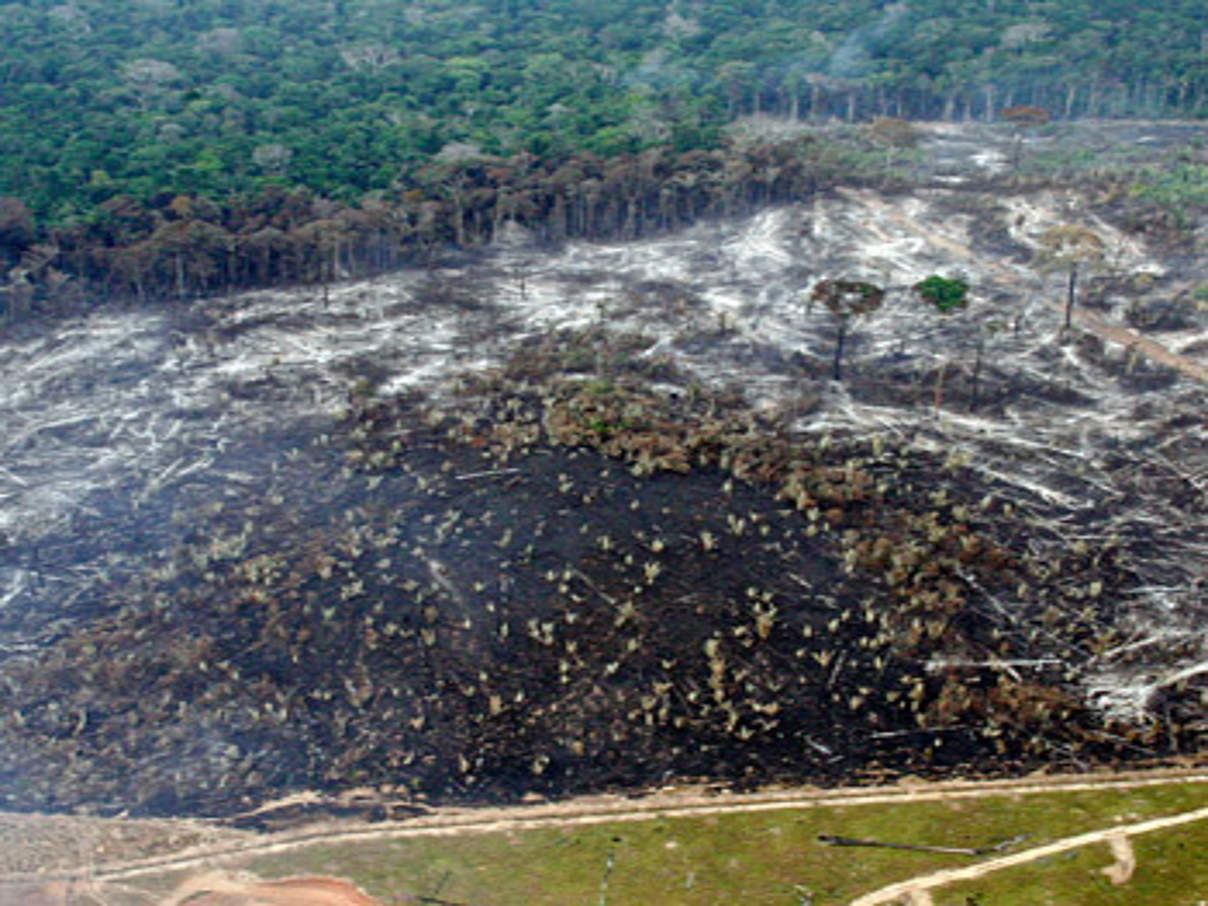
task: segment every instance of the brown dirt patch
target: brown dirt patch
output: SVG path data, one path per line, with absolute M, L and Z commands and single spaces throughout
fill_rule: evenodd
M 381 906 L 380 901 L 368 896 L 348 881 L 329 877 L 301 877 L 267 881 L 237 877 L 223 873 L 211 873 L 190 878 L 159 906 L 277 906 Z

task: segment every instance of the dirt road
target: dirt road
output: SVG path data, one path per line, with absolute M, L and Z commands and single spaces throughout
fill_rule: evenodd
M 1129 838 L 1160 830 L 1208 819 L 1208 807 L 1177 815 L 1124 825 L 1119 825 L 1058 840 L 1051 843 L 958 869 L 946 869 L 892 884 L 860 897 L 852 902 L 851 906 L 876 906 L 898 902 L 908 895 L 917 904 L 930 890 L 956 882 L 980 878 L 997 871 L 1035 861 L 1039 859 L 1098 843 L 1109 843 L 1118 862 L 1106 871 L 1118 883 L 1123 883 L 1135 865 L 1130 847 L 1121 844 Z

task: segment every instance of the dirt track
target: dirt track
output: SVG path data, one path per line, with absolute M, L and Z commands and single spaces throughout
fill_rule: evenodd
M 918 903 L 920 893 L 955 882 L 976 879 L 1000 870 L 1024 864 L 1063 852 L 1098 843 L 1111 843 L 1118 862 L 1125 862 L 1132 851 L 1118 842 L 1134 836 L 1208 819 L 1208 807 L 1182 814 L 1099 830 L 1061 839 L 1048 844 L 959 869 L 947 869 L 892 884 L 856 899 L 850 906 L 878 906 L 899 901 L 899 897 L 910 895 Z M 1113 882 L 1122 883 L 1128 877 L 1123 873 L 1112 876 Z
M 1161 344 L 1124 327 L 1107 323 L 1100 316 L 1093 312 L 1075 309 L 1073 320 L 1086 329 L 1109 341 L 1121 344 L 1130 349 L 1136 349 L 1154 361 L 1177 370 L 1188 377 L 1208 386 L 1208 368 L 1198 362 L 1173 352 Z M 1053 302 L 1052 307 L 1056 310 L 1062 310 L 1061 304 Z

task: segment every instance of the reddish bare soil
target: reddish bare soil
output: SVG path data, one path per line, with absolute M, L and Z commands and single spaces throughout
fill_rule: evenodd
M 161 906 L 270 906 L 381 906 L 379 901 L 365 894 L 348 881 L 327 877 L 300 877 L 269 881 L 243 879 L 219 873 L 214 873 L 191 878 L 179 887 Z
M 301 877 L 267 881 L 215 872 L 192 876 L 166 898 L 156 901 L 147 896 L 97 883 L 80 881 L 22 885 L 0 888 L 0 906 L 110 906 L 117 903 L 144 904 L 158 906 L 381 906 L 380 901 L 366 895 L 350 882 L 330 877 Z

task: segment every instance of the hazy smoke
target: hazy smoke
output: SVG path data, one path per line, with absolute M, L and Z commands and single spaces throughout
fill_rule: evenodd
M 833 78 L 853 79 L 862 77 L 873 69 L 873 64 L 870 49 L 873 43 L 884 38 L 889 31 L 909 10 L 906 3 L 895 3 L 886 7 L 882 15 L 876 22 L 857 29 L 851 33 L 831 56 L 827 64 L 826 73 Z

